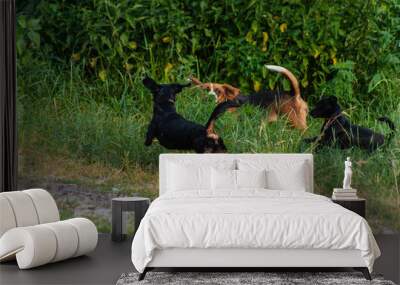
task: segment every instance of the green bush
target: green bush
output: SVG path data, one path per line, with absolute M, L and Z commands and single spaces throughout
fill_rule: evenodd
M 360 91 L 359 98 L 352 99 L 362 102 L 369 102 L 378 96 L 380 84 L 386 85 L 400 70 L 399 38 L 400 34 L 400 5 L 398 0 L 313 1 L 306 0 L 288 1 L 245 1 L 239 0 L 221 1 L 203 0 L 199 1 L 183 0 L 127 0 L 115 1 L 105 0 L 91 1 L 87 0 L 75 1 L 67 0 L 51 2 L 35 0 L 37 2 L 21 1 L 18 6 L 20 15 L 28 14 L 41 22 L 40 49 L 50 51 L 45 54 L 58 61 L 65 62 L 74 61 L 84 63 L 87 78 L 97 78 L 104 81 L 108 77 L 118 77 L 148 70 L 154 75 L 165 80 L 176 80 L 177 70 L 185 66 L 187 74 L 194 73 L 210 79 L 229 82 L 245 89 L 274 88 L 279 77 L 263 69 L 263 63 L 283 65 L 291 69 L 300 80 L 304 91 L 312 101 L 321 94 L 321 87 L 336 75 L 341 63 L 352 62 L 350 85 Z M 28 48 L 20 52 L 31 52 Z M 289 89 L 285 81 L 283 88 Z M 37 43 L 36 35 L 32 40 Z

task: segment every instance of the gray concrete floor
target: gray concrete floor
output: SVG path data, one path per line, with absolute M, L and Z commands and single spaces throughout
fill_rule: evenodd
M 397 284 L 400 284 L 400 232 L 395 234 L 384 234 L 374 235 L 381 251 L 381 257 L 376 260 L 374 267 L 374 271 L 384 275 L 385 279 L 391 280 Z
M 122 273 L 135 271 L 130 258 L 131 244 L 131 240 L 127 240 L 119 243 L 111 242 L 111 235 L 100 234 L 98 244 L 96 250 L 87 256 L 83 256 L 27 270 L 19 270 L 15 262 L 4 263 L 0 265 L 0 285 L 23 284 L 86 284 L 115 284 Z
M 0 265 L 0 285 L 25 284 L 115 284 L 121 274 L 125 272 L 130 272 L 135 271 L 130 259 L 130 253 L 131 239 L 120 243 L 111 242 L 109 235 L 101 234 L 99 237 L 99 242 L 96 250 L 87 256 L 80 257 L 28 270 L 19 270 L 15 262 L 4 263 Z M 375 272 L 383 274 L 385 278 L 394 281 L 396 284 L 400 282 L 400 234 L 384 234 L 375 236 L 383 255 L 375 263 Z

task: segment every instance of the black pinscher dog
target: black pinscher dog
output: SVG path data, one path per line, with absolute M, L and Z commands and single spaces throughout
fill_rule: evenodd
M 321 132 L 319 136 L 305 139 L 306 142 L 310 143 L 317 142 L 317 148 L 324 146 L 338 146 L 342 149 L 349 148 L 355 146 L 369 151 L 373 151 L 384 144 L 385 142 L 389 142 L 393 136 L 395 131 L 395 126 L 392 121 L 385 117 L 378 118 L 379 121 L 387 123 L 391 131 L 387 138 L 385 139 L 384 135 L 375 132 L 367 128 L 352 124 L 342 113 L 341 109 L 337 101 L 337 98 L 333 96 L 329 96 L 321 99 L 310 113 L 313 118 L 321 118 L 326 119 L 321 129 Z
M 176 95 L 191 84 L 159 84 L 147 76 L 143 81 L 144 86 L 152 92 L 153 96 L 153 117 L 148 127 L 145 143 L 146 146 L 150 146 L 154 138 L 157 138 L 161 145 L 168 149 L 185 150 L 193 150 L 198 153 L 220 153 L 228 151 L 223 141 L 214 131 L 214 125 L 217 118 L 229 108 L 233 104 L 220 104 L 214 110 L 205 126 L 189 121 L 176 112 L 175 103 Z

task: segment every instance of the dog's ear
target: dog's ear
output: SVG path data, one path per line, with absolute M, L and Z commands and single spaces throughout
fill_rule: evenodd
M 233 99 L 237 97 L 240 93 L 240 89 L 234 87 L 228 84 L 223 84 L 223 87 L 227 98 L 225 99 Z
M 159 85 L 151 78 L 147 76 L 143 79 L 142 83 L 143 81 L 144 86 L 153 92 L 157 92 L 159 89 Z

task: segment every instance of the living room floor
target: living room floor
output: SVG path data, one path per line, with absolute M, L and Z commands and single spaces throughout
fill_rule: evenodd
M 109 234 L 100 234 L 96 250 L 87 256 L 83 256 L 27 270 L 19 270 L 15 262 L 9 262 L 0 265 L 0 285 L 19 284 L 98 284 L 115 284 L 122 273 L 127 272 L 132 272 L 134 268 L 130 260 L 130 251 L 131 241 L 127 240 L 122 242 L 112 242 Z
M 106 234 L 100 234 L 97 249 L 92 253 L 88 255 L 28 270 L 19 270 L 15 262 L 8 262 L 0 265 L 0 285 L 23 284 L 115 284 L 122 273 L 135 271 L 130 259 L 130 253 L 131 239 L 118 243 L 111 241 L 110 235 Z M 383 274 L 385 278 L 393 281 L 398 284 L 400 280 L 400 234 L 380 234 L 375 236 L 383 255 L 375 263 L 375 272 Z M 272 268 L 271 271 L 277 271 Z

